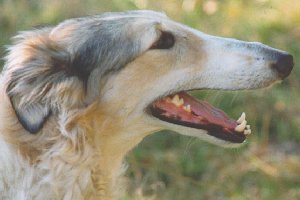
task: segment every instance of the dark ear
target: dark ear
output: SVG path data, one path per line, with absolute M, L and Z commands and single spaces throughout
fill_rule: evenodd
M 17 104 L 18 100 L 14 97 L 11 97 L 11 102 L 16 114 L 19 121 L 24 128 L 24 129 L 33 134 L 38 132 L 43 126 L 47 119 L 50 115 L 51 111 L 49 107 L 44 104 L 38 103 L 27 104 L 20 107 L 18 103 Z
M 16 44 L 10 48 L 5 67 L 4 75 L 6 80 L 6 90 L 8 97 L 9 97 L 18 119 L 22 126 L 30 133 L 37 133 L 43 126 L 51 114 L 51 102 L 53 101 L 52 96 L 55 96 L 54 88 L 56 84 L 60 83 L 68 77 L 67 66 L 69 58 L 68 53 L 61 48 L 55 43 L 48 38 L 46 33 L 40 32 L 27 32 L 18 36 Z

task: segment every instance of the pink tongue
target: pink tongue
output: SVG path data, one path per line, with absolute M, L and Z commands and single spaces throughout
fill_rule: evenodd
M 204 101 L 197 100 L 185 92 L 178 92 L 178 96 L 184 100 L 184 106 L 189 105 L 191 106 L 191 114 L 183 109 L 183 105 L 178 107 L 172 103 L 165 100 L 166 99 L 161 99 L 153 103 L 154 106 L 165 111 L 164 115 L 168 117 L 170 116 L 175 117 L 179 120 L 195 124 L 199 124 L 207 126 L 217 126 L 222 128 L 228 131 L 233 131 L 238 124 L 235 120 L 229 118 L 223 111 L 212 106 L 208 103 Z M 174 96 L 170 97 L 171 98 Z

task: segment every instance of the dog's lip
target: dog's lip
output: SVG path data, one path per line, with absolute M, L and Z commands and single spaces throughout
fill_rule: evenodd
M 246 140 L 246 135 L 244 131 L 236 131 L 240 123 L 228 117 L 225 112 L 219 109 L 212 106 L 208 103 L 204 101 L 198 100 L 181 90 L 180 92 L 160 98 L 154 101 L 148 106 L 148 110 L 151 115 L 158 119 L 166 122 L 191 128 L 206 130 L 208 134 L 217 138 L 223 140 L 233 143 L 242 143 Z M 185 102 L 172 103 L 172 100 L 177 95 L 180 100 Z

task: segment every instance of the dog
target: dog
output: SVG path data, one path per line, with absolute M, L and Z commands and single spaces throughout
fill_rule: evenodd
M 0 131 L 0 199 L 15 199 L 19 200 L 30 199 L 74 199 L 117 199 L 122 187 L 120 176 L 124 170 L 123 157 L 146 136 L 154 132 L 166 129 L 185 135 L 196 137 L 221 146 L 237 146 L 243 143 L 251 132 L 244 112 L 238 120 L 233 120 L 221 110 L 204 101 L 198 100 L 189 95 L 187 91 L 204 89 L 227 90 L 253 89 L 266 87 L 287 77 L 293 68 L 293 57 L 287 53 L 256 42 L 246 42 L 233 39 L 211 36 L 171 20 L 165 14 L 153 11 L 142 10 L 114 13 L 107 13 L 99 15 L 66 20 L 56 26 L 21 32 L 13 39 L 13 45 L 9 46 L 1 78 Z

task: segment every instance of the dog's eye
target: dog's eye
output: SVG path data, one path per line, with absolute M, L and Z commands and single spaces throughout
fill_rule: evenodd
M 160 38 L 152 45 L 150 49 L 169 49 L 173 47 L 175 42 L 175 38 L 174 37 L 170 32 L 162 32 Z

